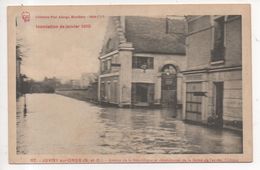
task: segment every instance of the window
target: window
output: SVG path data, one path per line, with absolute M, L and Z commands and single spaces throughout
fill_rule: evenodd
M 134 56 L 132 62 L 132 67 L 135 68 L 141 68 L 146 67 L 146 69 L 153 69 L 154 62 L 153 61 L 153 57 L 138 57 Z
M 105 72 L 109 71 L 111 68 L 111 59 L 103 61 L 102 60 L 101 67 L 101 71 L 102 73 Z
M 112 56 L 112 64 L 118 64 L 119 63 L 118 60 L 118 54 L 114 54 L 116 55 Z
M 105 69 L 105 65 L 103 61 L 101 63 L 101 71 L 102 73 Z
M 111 52 L 113 49 L 112 39 L 110 38 L 109 38 L 106 44 L 106 49 L 109 51 L 107 52 Z
M 104 100 L 106 95 L 104 94 L 106 93 L 105 86 L 105 82 L 102 82 L 101 84 L 100 91 L 100 95 L 102 102 Z
M 118 91 L 117 93 L 118 89 L 118 84 L 117 80 L 114 80 L 112 84 L 112 88 L 111 86 L 112 90 L 111 92 L 112 96 L 113 97 L 111 97 L 113 102 L 117 102 L 118 98 Z
M 111 84 L 108 80 L 106 83 L 106 93 L 107 101 L 110 101 L 111 99 Z
M 213 45 L 213 49 L 211 53 L 211 60 L 212 62 L 224 60 L 225 47 L 224 46 L 224 35 L 225 21 L 224 16 L 219 18 L 218 18 L 214 20 L 214 28 Z
M 111 68 L 111 60 L 107 60 L 107 70 L 110 70 Z
M 200 95 L 196 95 L 197 93 L 202 91 L 202 84 L 199 82 L 193 83 L 187 83 L 186 90 L 186 112 L 191 113 L 197 114 L 201 114 L 201 110 L 202 96 Z
M 108 68 L 107 65 L 107 61 L 104 61 L 104 70 L 105 72 Z

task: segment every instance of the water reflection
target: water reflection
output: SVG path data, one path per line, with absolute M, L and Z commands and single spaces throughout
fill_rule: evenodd
M 27 96 L 27 114 L 22 114 L 24 102 L 21 98 L 17 103 L 17 153 L 22 154 L 83 154 L 100 153 L 105 154 L 128 153 L 134 153 L 151 154 L 158 153 L 162 154 L 181 153 L 240 153 L 242 150 L 242 137 L 238 134 L 228 131 L 215 130 L 200 126 L 187 124 L 173 117 L 172 111 L 167 109 L 125 109 L 109 107 L 101 107 L 85 102 L 53 94 L 32 94 Z

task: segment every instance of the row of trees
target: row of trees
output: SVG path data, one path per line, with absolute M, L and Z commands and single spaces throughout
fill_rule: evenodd
M 44 80 L 40 81 L 36 81 L 32 79 L 30 80 L 24 81 L 23 90 L 24 88 L 24 93 L 54 93 L 56 88 L 60 86 L 61 85 L 60 81 L 56 78 L 55 77 L 51 78 L 49 78 L 45 77 Z
M 54 78 L 49 78 L 45 77 L 44 80 L 40 81 L 36 81 L 32 79 L 29 79 L 26 75 L 21 72 L 21 66 L 25 57 L 25 51 L 26 51 L 23 45 L 24 44 L 22 40 L 23 39 L 17 39 L 16 46 L 16 97 L 22 96 L 23 94 L 30 93 L 54 93 L 57 86 L 60 86 L 61 83 L 60 82 L 57 78 L 53 77 Z

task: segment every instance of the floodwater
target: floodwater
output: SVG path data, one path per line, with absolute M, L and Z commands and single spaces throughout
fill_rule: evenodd
M 27 113 L 23 112 L 25 99 L 22 96 L 17 103 L 17 154 L 116 154 L 125 153 L 155 154 L 214 153 L 242 153 L 242 135 L 231 131 L 210 129 L 203 126 L 188 124 L 174 117 L 172 111 L 167 109 L 147 109 L 143 108 L 131 109 L 125 109 L 110 107 L 103 107 L 86 102 L 55 94 L 26 94 Z

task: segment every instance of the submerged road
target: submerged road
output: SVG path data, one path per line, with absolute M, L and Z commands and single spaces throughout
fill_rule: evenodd
M 125 109 L 110 107 L 103 107 L 86 102 L 55 94 L 26 94 L 27 113 L 23 114 L 23 108 L 24 100 L 22 96 L 17 103 L 17 154 L 106 154 L 131 153 L 152 154 L 207 153 L 242 153 L 242 136 L 231 131 L 210 129 L 206 127 L 202 126 L 188 124 L 173 117 L 172 111 L 167 109 L 144 109 L 140 108 L 130 109 Z

